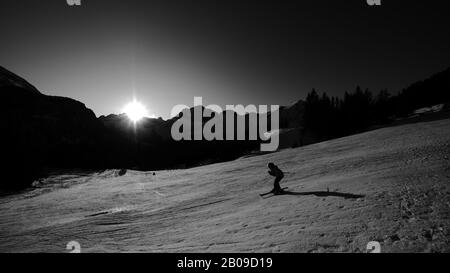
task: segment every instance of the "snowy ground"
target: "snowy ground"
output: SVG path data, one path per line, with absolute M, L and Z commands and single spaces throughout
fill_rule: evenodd
M 375 240 L 380 242 L 382 252 L 449 252 L 450 214 L 450 119 L 387 128 L 295 149 L 289 149 L 276 153 L 239 159 L 235 161 L 184 170 L 164 171 L 155 174 L 130 171 L 124 176 L 116 176 L 114 170 L 93 174 L 76 173 L 51 177 L 39 188 L 19 194 L 0 197 L 0 252 L 67 252 L 66 243 L 74 240 L 80 243 L 82 252 L 340 252 L 365 252 L 367 243 Z M 263 199 L 257 194 L 271 190 L 272 178 L 267 175 L 266 164 L 271 160 L 288 173 L 282 183 L 293 193 Z

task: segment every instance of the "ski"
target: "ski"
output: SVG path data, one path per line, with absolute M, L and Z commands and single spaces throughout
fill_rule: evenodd
M 262 197 L 270 194 L 274 194 L 273 190 L 272 191 L 265 193 L 259 195 Z M 285 187 L 280 190 L 283 191 L 289 188 L 287 187 Z

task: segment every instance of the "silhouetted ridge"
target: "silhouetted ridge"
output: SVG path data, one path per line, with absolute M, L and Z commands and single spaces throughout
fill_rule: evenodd
M 259 152 L 261 140 L 207 141 L 174 141 L 171 136 L 172 125 L 179 119 L 181 115 L 167 120 L 150 118 L 144 118 L 135 126 L 124 114 L 103 116 L 96 118 L 94 112 L 78 101 L 68 98 L 41 94 L 36 88 L 20 77 L 0 66 L 0 97 L 3 102 L 1 127 L 5 142 L 3 155 L 7 162 L 2 165 L 3 176 L 0 188 L 20 188 L 28 186 L 36 179 L 46 174 L 46 169 L 63 168 L 104 169 L 103 168 L 150 170 L 173 168 L 184 168 L 235 159 L 246 154 Z M 441 104 L 448 104 L 450 100 L 450 68 L 425 80 L 414 83 L 396 95 L 391 95 L 386 89 L 374 94 L 369 90 L 357 87 L 354 92 L 346 92 L 342 98 L 329 96 L 325 93 L 319 94 L 314 88 L 305 99 L 279 109 L 280 123 L 280 130 L 271 132 L 280 136 L 280 148 L 295 147 L 364 131 L 375 125 L 388 124 L 396 119 L 406 117 L 418 108 Z M 246 140 L 249 135 L 249 115 L 242 116 L 245 120 Z M 226 134 L 227 111 L 213 115 L 223 115 L 224 137 Z M 238 114 L 233 112 L 235 139 Z M 262 114 L 269 122 L 271 113 Z M 213 117 L 202 118 L 203 125 Z M 191 121 L 195 118 L 191 108 Z M 273 130 L 269 124 L 268 131 Z
M 0 86 L 1 87 L 3 92 L 3 88 L 12 87 L 16 87 L 28 92 L 36 94 L 40 94 L 40 92 L 32 85 L 22 78 L 11 72 L 0 66 Z

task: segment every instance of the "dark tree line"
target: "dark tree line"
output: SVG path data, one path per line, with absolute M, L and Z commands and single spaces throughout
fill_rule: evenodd
M 347 135 L 363 131 L 374 125 L 379 125 L 386 124 L 396 118 L 406 117 L 416 109 L 443 103 L 447 105 L 450 101 L 450 68 L 437 74 L 426 80 L 418 82 L 413 84 L 396 95 L 391 95 L 386 89 L 374 94 L 367 89 L 364 90 L 358 86 L 353 93 L 346 92 L 343 98 L 329 96 L 325 93 L 320 94 L 314 89 L 307 95 L 305 109 L 305 128 L 314 133 L 318 140 L 323 140 Z

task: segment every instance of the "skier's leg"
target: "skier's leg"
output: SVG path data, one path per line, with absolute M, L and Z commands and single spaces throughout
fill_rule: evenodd
M 273 191 L 276 192 L 277 192 L 281 191 L 281 187 L 279 183 L 281 181 L 282 177 L 276 177 L 275 181 L 274 182 L 274 187 Z

